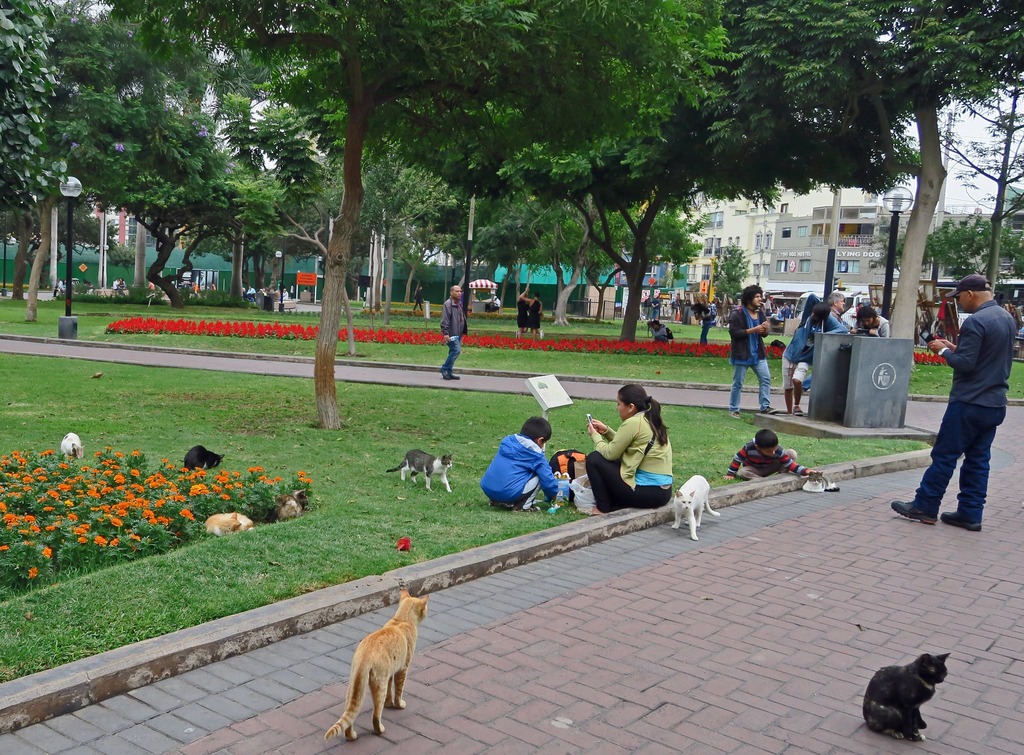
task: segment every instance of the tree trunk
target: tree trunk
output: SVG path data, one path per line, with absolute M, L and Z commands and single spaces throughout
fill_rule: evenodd
M 147 230 L 136 217 L 136 232 L 135 251 L 134 274 L 133 285 L 136 287 L 144 287 L 146 284 L 146 239 Z
M 1003 135 L 1000 169 L 996 185 L 995 204 L 991 217 L 992 232 L 987 269 L 987 278 L 994 288 L 998 280 L 1001 256 L 1001 236 L 1003 221 L 1006 216 L 1005 201 L 1011 158 L 1015 156 L 1015 139 L 1018 130 L 1017 119 L 1017 109 L 1021 91 L 1015 88 L 1010 94 L 1010 106 L 1004 118 L 1000 119 L 999 128 Z
M 232 260 L 231 275 L 229 295 L 232 298 L 241 299 L 243 295 L 242 265 L 244 254 L 244 243 L 242 235 L 232 240 Z
M 165 276 L 161 274 L 175 246 L 176 240 L 174 235 L 161 235 L 157 237 L 157 257 L 149 268 L 147 275 L 148 280 L 167 295 L 173 309 L 184 309 L 184 305 L 179 291 L 176 285 L 176 276 Z
M 409 273 L 407 278 L 404 296 L 404 303 L 408 304 L 412 299 L 412 286 L 416 273 L 419 268 L 416 264 L 411 262 L 409 265 Z
M 28 258 L 31 245 L 34 220 L 31 209 L 24 209 L 20 215 L 17 228 L 18 242 L 17 251 L 14 260 L 14 267 L 12 285 L 12 300 L 24 300 L 24 283 L 28 267 Z
M 52 235 L 55 230 L 52 224 L 52 209 L 56 204 L 57 196 L 50 196 L 37 203 L 37 208 L 40 226 L 40 244 L 33 260 L 29 280 L 28 295 L 26 307 L 26 322 L 37 322 L 37 306 L 39 285 L 44 267 L 49 261 Z
M 917 182 L 915 203 L 910 214 L 900 265 L 900 273 L 891 320 L 892 337 L 916 340 L 919 282 L 928 233 L 946 174 L 942 161 L 938 114 L 936 106 L 919 106 L 915 111 L 921 159 L 921 165 Z
M 354 344 L 353 321 L 345 287 L 353 237 L 356 231 L 363 200 L 363 187 L 361 169 L 363 151 L 372 105 L 367 102 L 350 103 L 346 131 L 343 162 L 344 190 L 338 217 L 334 220 L 325 260 L 324 288 L 320 322 L 315 348 L 314 385 L 319 425 L 322 429 L 336 430 L 341 428 L 335 381 L 335 364 L 338 336 L 343 305 L 348 315 L 350 351 Z
M 385 289 L 384 326 L 390 326 L 390 316 L 393 291 L 394 265 L 394 250 L 393 237 L 390 231 L 385 239 L 384 243 L 386 252 Z

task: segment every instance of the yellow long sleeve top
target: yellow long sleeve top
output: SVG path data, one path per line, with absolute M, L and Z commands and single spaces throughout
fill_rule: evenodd
M 638 469 L 655 474 L 672 475 L 672 453 L 670 441 L 662 445 L 655 442 L 645 456 L 644 451 L 653 437 L 653 432 L 643 413 L 638 413 L 622 422 L 617 431 L 610 428 L 602 435 L 595 430 L 590 433 L 595 445 L 595 450 L 610 461 L 621 460 L 620 473 L 624 482 L 631 488 L 636 488 L 636 473 Z

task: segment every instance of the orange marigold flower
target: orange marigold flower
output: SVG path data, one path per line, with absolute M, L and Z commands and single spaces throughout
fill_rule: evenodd
M 133 450 L 131 453 L 132 457 L 137 457 L 141 456 L 141 451 L 137 450 Z
M 114 526 L 119 528 L 123 526 L 123 521 L 116 517 L 110 517 L 110 523 Z
M 101 547 L 105 547 L 108 545 L 108 541 L 104 536 L 96 535 L 93 541 L 97 546 Z
M 129 540 L 141 541 L 141 537 L 136 534 L 133 533 L 129 535 Z
M 55 490 L 51 490 L 47 492 L 48 496 L 54 499 L 58 499 L 59 500 L 61 498 L 60 493 Z
M 118 538 L 115 538 L 109 541 L 109 547 L 116 547 L 118 546 L 120 542 Z
M 69 513 L 66 515 L 70 522 L 71 521 L 78 521 L 78 516 L 74 513 Z
M 127 478 L 122 474 L 118 473 L 113 477 L 115 482 L 120 485 L 125 483 Z
M 48 547 L 44 547 L 42 551 L 42 555 L 49 560 L 52 556 L 52 549 Z
M 131 475 L 136 477 L 141 476 L 141 472 L 137 469 L 131 469 L 130 472 Z
M 43 511 L 48 513 L 51 512 L 55 511 L 55 508 L 51 506 L 43 506 Z
M 84 537 L 85 536 L 81 536 L 77 538 L 77 541 L 82 544 L 84 544 L 88 543 L 88 538 Z
M 226 494 L 221 494 L 220 498 L 223 500 L 229 500 L 231 499 L 230 495 Z
M 0 545 L 0 551 L 7 551 L 9 550 L 9 546 L 7 545 Z
M 38 575 L 38 569 L 35 567 L 31 567 L 28 571 L 28 579 L 35 579 Z
M 181 517 L 194 521 L 194 516 L 190 510 L 186 509 L 182 509 L 179 513 Z
M 256 473 L 263 472 L 264 468 L 257 466 L 252 466 L 254 467 L 250 467 L 246 470 L 250 473 Z

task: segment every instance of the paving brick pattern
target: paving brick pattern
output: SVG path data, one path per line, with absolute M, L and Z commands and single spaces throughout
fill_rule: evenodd
M 990 497 L 982 533 L 908 522 L 891 514 L 889 500 L 911 496 L 921 472 L 907 472 L 843 482 L 840 493 L 815 495 L 800 491 L 730 507 L 717 519 L 706 518 L 699 543 L 664 525 L 434 593 L 406 691 L 407 711 L 385 710 L 385 736 L 374 736 L 365 710 L 355 722 L 359 740 L 323 742 L 323 733 L 341 714 L 351 652 L 360 638 L 386 621 L 393 609 L 362 616 L 169 679 L 0 738 L 0 754 L 103 753 L 257 754 L 360 753 L 729 753 L 1018 753 L 1024 752 L 1024 578 L 1020 568 L 1024 466 L 1024 409 L 1012 408 L 997 437 Z M 918 744 L 896 742 L 866 730 L 859 713 L 863 689 L 877 667 L 908 661 L 922 651 L 951 652 L 948 678 L 924 709 L 929 740 Z M 943 404 L 912 404 L 907 423 L 936 428 Z M 947 496 L 946 509 L 955 507 L 955 491 Z

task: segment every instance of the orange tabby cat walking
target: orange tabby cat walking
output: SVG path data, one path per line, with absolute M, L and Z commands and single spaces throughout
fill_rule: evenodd
M 402 696 L 409 667 L 413 657 L 418 635 L 418 627 L 427 614 L 427 598 L 414 598 L 404 588 L 400 594 L 399 606 L 394 617 L 387 622 L 384 627 L 366 636 L 358 645 L 353 656 L 345 710 L 342 716 L 325 734 L 325 739 L 329 739 L 344 731 L 347 740 L 355 740 L 354 720 L 361 709 L 367 687 L 369 687 L 373 702 L 373 727 L 376 734 L 382 735 L 385 730 L 380 717 L 384 707 L 403 709 L 407 706 Z

